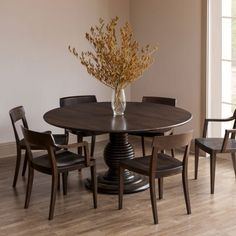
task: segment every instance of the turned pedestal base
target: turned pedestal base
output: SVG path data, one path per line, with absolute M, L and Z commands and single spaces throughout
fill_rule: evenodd
M 128 133 L 110 133 L 110 140 L 104 150 L 104 158 L 105 162 L 109 168 L 108 171 L 98 176 L 98 192 L 102 193 L 111 194 L 118 194 L 118 190 L 119 176 L 118 178 L 119 163 L 121 160 L 125 160 L 134 158 L 134 151 L 132 145 L 128 141 Z M 126 170 L 124 174 L 124 193 L 133 193 L 145 190 L 149 187 L 149 185 L 146 177 L 136 174 Z M 89 188 L 89 180 L 87 185 Z

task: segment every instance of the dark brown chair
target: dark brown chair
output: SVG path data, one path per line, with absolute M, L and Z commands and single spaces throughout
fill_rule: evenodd
M 13 187 L 15 187 L 17 182 L 18 175 L 20 167 L 22 150 L 26 150 L 25 140 L 20 135 L 18 131 L 16 123 L 20 121 L 22 126 L 28 129 L 28 125 L 27 120 L 25 115 L 25 111 L 23 106 L 19 106 L 10 110 L 9 113 L 13 128 L 16 144 L 17 154 L 15 171 L 13 183 Z M 68 136 L 64 134 L 54 134 L 53 136 L 56 143 L 59 144 L 67 144 L 68 142 Z M 22 173 L 22 176 L 26 175 L 25 174 L 26 169 L 27 165 L 27 152 L 25 152 L 25 156 Z M 32 149 L 36 150 L 41 149 L 37 146 L 32 146 Z
M 210 154 L 210 188 L 211 194 L 214 194 L 215 179 L 216 159 L 216 155 L 219 153 L 231 153 L 232 160 L 235 174 L 236 177 L 236 161 L 235 157 L 236 147 L 236 142 L 235 138 L 236 130 L 236 110 L 235 110 L 232 117 L 231 117 L 224 119 L 205 119 L 204 124 L 203 132 L 203 136 L 204 137 L 195 139 L 195 179 L 197 179 L 198 175 L 199 152 L 200 149 L 209 154 Z M 233 121 L 233 129 L 229 129 L 225 130 L 225 133 L 224 138 L 207 138 L 207 134 L 208 124 L 210 122 L 231 122 Z
M 188 214 L 191 214 L 191 210 L 190 203 L 188 187 L 188 180 L 187 176 L 188 172 L 188 157 L 190 148 L 190 144 L 192 137 L 192 131 L 182 134 L 166 136 L 159 136 L 154 138 L 152 155 L 123 161 L 120 162 L 119 174 L 120 178 L 119 187 L 119 209 L 122 209 L 123 199 L 124 184 L 124 180 L 125 169 L 144 175 L 149 176 L 150 192 L 151 200 L 154 223 L 156 224 L 158 223 L 157 208 L 156 203 L 155 182 L 155 178 L 161 179 L 165 177 L 182 173 L 182 177 L 184 193 L 186 206 Z M 173 157 L 166 154 L 162 153 L 162 150 L 169 150 L 177 148 L 185 147 L 184 153 L 183 160 L 181 161 Z
M 96 96 L 94 95 L 83 95 L 81 96 L 74 96 L 64 97 L 60 98 L 60 107 L 75 107 L 82 103 L 96 103 L 97 101 Z M 83 141 L 83 137 L 87 137 L 91 136 L 91 150 L 90 155 L 93 156 L 94 156 L 94 152 L 96 139 L 96 135 L 104 134 L 101 132 L 93 132 L 87 131 L 69 130 L 64 131 L 67 133 L 69 132 L 75 135 L 77 135 L 77 142 L 81 142 Z M 81 153 L 81 148 L 79 148 L 77 153 Z
M 87 142 L 76 143 L 72 144 L 64 145 L 56 145 L 52 135 L 48 133 L 40 133 L 32 131 L 22 127 L 23 134 L 26 142 L 26 146 L 28 155 L 29 171 L 28 180 L 25 203 L 25 208 L 28 208 L 31 194 L 34 175 L 34 170 L 47 174 L 52 176 L 51 195 L 49 214 L 49 220 L 53 219 L 56 197 L 58 182 L 58 177 L 61 173 L 63 177 L 63 190 L 66 191 L 66 185 L 67 183 L 66 178 L 69 171 L 77 170 L 83 168 L 90 167 L 91 171 L 91 179 L 93 191 L 93 200 L 94 208 L 97 208 L 97 187 L 96 168 L 96 164 L 94 159 L 89 156 L 88 146 Z M 79 155 L 71 152 L 67 150 L 63 150 L 59 152 L 55 152 L 56 148 L 66 149 L 73 148 L 77 148 L 81 146 L 84 150 L 84 155 Z M 46 151 L 47 153 L 41 156 L 33 157 L 32 152 L 32 147 L 37 146 Z
M 133 135 L 137 136 L 141 136 L 141 140 L 143 156 L 145 156 L 145 137 L 152 137 L 152 138 L 156 136 L 170 135 L 173 134 L 173 129 L 163 129 L 165 130 L 154 131 L 156 130 L 151 131 L 147 131 L 138 133 L 130 133 Z M 172 106 L 176 106 L 176 100 L 175 98 L 159 97 L 147 96 L 143 96 L 142 101 L 142 102 L 147 103 L 153 103 L 167 105 Z M 174 156 L 173 150 L 171 150 L 172 152 L 172 156 Z

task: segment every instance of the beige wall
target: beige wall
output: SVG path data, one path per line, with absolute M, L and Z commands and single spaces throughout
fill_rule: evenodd
M 0 143 L 8 142 L 13 140 L 13 133 L 8 113 L 9 109 L 15 106 L 24 105 L 31 128 L 38 130 L 50 129 L 56 131 L 58 130 L 50 126 L 44 122 L 42 117 L 45 112 L 50 109 L 58 106 L 58 99 L 63 96 L 89 94 L 96 94 L 99 101 L 110 100 L 111 93 L 110 89 L 101 84 L 89 76 L 86 71 L 75 58 L 67 50 L 68 44 L 75 46 L 81 51 L 88 49 L 88 44 L 84 37 L 85 33 L 91 26 L 98 22 L 99 16 L 108 19 L 114 16 L 118 15 L 122 22 L 129 20 L 129 1 L 125 0 L 19 0 L 0 0 L 0 79 L 1 83 L 0 116 Z M 127 94 L 129 99 L 129 88 Z
M 193 114 L 193 119 L 191 123 L 180 130 L 193 128 L 197 137 L 200 133 L 202 116 L 202 112 L 204 113 L 205 90 L 203 86 L 205 74 L 201 69 L 201 57 L 205 60 L 201 51 L 203 47 L 201 41 L 202 7 L 201 0 L 131 0 L 130 8 L 131 10 L 131 21 L 134 27 L 136 38 L 143 44 L 151 43 L 152 44 L 159 43 L 159 49 L 156 55 L 156 60 L 150 69 L 145 73 L 144 77 L 133 84 L 131 90 L 131 99 L 140 101 L 143 95 L 165 96 L 177 98 L 177 105 L 188 110 Z
M 201 52 L 202 47 L 201 40 L 201 14 L 202 0 L 73 0 L 0 0 L 0 68 L 1 92 L 0 127 L 0 143 L 13 141 L 13 134 L 8 114 L 9 108 L 24 104 L 31 128 L 39 130 L 50 129 L 57 132 L 57 129 L 46 124 L 41 116 L 48 110 L 57 106 L 59 97 L 80 94 L 96 94 L 99 101 L 110 100 L 111 91 L 88 75 L 86 71 L 74 57 L 68 53 L 67 44 L 75 45 L 80 51 L 88 48 L 88 44 L 84 38 L 84 34 L 90 26 L 96 23 L 99 17 L 109 19 L 117 14 L 121 19 L 121 23 L 130 19 L 134 29 L 135 36 L 141 44 L 152 43 L 159 43 L 159 49 L 156 55 L 156 60 L 150 69 L 145 73 L 144 77 L 133 84 L 131 88 L 132 94 L 132 100 L 140 100 L 143 95 L 169 96 L 178 98 L 178 106 L 185 108 L 193 113 L 194 118 L 190 126 L 195 129 L 195 135 L 199 136 L 201 121 L 204 116 L 205 92 L 204 69 L 204 56 Z M 128 100 L 130 96 L 130 87 L 126 92 Z

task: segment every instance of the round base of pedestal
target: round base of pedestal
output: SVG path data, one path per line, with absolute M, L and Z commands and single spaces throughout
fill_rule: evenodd
M 147 177 L 130 172 L 129 176 L 126 176 L 124 183 L 124 192 L 125 194 L 129 194 L 138 192 L 143 191 L 149 188 L 149 185 Z M 118 179 L 111 179 L 107 178 L 106 173 L 104 175 L 100 174 L 97 179 L 98 181 L 98 191 L 99 193 L 110 194 L 118 194 L 118 188 L 119 184 Z M 90 189 L 91 189 L 91 186 L 90 179 L 87 179 L 86 182 L 86 187 Z

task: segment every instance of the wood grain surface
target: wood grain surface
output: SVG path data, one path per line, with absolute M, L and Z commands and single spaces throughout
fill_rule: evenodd
M 70 129 L 77 129 L 87 131 L 95 131 L 113 133 L 117 132 L 120 133 L 156 130 L 166 128 L 171 128 L 182 125 L 188 122 L 192 117 L 191 113 L 183 109 L 165 105 L 149 103 L 129 102 L 127 104 L 124 116 L 113 117 L 113 115 L 110 103 L 106 102 L 97 103 L 80 104 L 76 107 L 58 108 L 53 109 L 45 113 L 44 118 L 46 122 L 55 126 Z
M 134 236 L 150 235 L 167 236 L 232 236 L 236 235 L 236 226 L 235 222 L 236 208 L 236 184 L 234 174 L 230 157 L 227 159 L 218 158 L 217 163 L 217 183 L 214 195 L 211 195 L 209 189 L 209 159 L 201 157 L 199 165 L 199 176 L 198 180 L 193 180 L 194 174 L 193 156 L 191 155 L 189 159 L 189 186 L 192 211 L 191 215 L 186 214 L 184 199 L 182 192 L 181 179 L 177 176 L 169 177 L 164 180 L 164 198 L 161 200 L 157 200 L 157 204 L 160 221 L 158 225 L 153 224 L 149 191 L 145 191 L 133 194 L 124 195 L 124 205 L 122 210 L 117 210 L 118 204 L 118 197 L 115 195 L 110 195 L 98 194 L 98 209 L 93 209 L 91 193 L 84 186 L 84 179 L 90 175 L 85 170 L 80 177 L 76 170 L 69 176 L 68 191 L 67 196 L 63 196 L 62 191 L 58 192 L 54 220 L 49 222 L 47 218 L 50 194 L 50 185 L 51 181 L 50 176 L 46 176 L 40 173 L 36 173 L 30 206 L 27 210 L 23 209 L 25 196 L 26 183 L 25 179 L 19 178 L 18 184 L 15 191 L 11 186 L 14 171 L 15 161 L 15 157 L 10 158 L 0 159 L 0 236 L 69 236 L 73 235 L 92 236 L 110 236 L 116 235 L 121 236 L 125 235 Z M 103 162 L 102 155 L 105 143 L 100 143 L 97 147 L 95 154 L 97 158 L 97 172 L 103 171 L 105 166 Z M 141 148 L 138 141 L 130 140 L 135 148 L 136 155 L 141 155 Z M 150 143 L 146 143 L 148 148 Z

